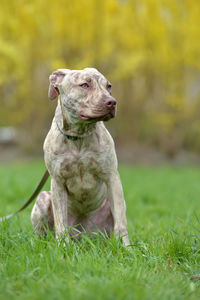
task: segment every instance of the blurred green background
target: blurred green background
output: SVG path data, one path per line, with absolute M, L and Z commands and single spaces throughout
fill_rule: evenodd
M 185 151 L 200 155 L 200 103 L 199 99 L 200 91 L 200 2 L 193 0 L 58 0 L 37 0 L 33 1 L 25 0 L 0 0 L 1 7 L 0 12 L 0 127 L 11 126 L 18 129 L 20 136 L 18 140 L 20 149 L 33 154 L 42 152 L 42 144 L 51 122 L 56 103 L 48 101 L 47 93 L 48 89 L 48 78 L 52 71 L 59 68 L 81 69 L 87 67 L 95 67 L 107 77 L 113 83 L 113 95 L 118 99 L 118 113 L 116 119 L 111 121 L 107 124 L 115 140 L 120 153 L 131 160 L 136 149 L 141 157 L 146 156 L 150 148 L 157 153 L 173 158 Z

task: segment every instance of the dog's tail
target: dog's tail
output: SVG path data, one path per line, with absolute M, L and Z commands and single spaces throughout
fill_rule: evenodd
M 33 193 L 30 197 L 24 204 L 23 206 L 14 213 L 0 218 L 0 222 L 4 221 L 2 220 L 7 220 L 11 218 L 23 210 L 27 207 L 28 207 L 31 202 L 35 199 L 40 192 L 42 188 L 47 180 L 49 176 L 49 172 L 46 170 L 40 182 Z

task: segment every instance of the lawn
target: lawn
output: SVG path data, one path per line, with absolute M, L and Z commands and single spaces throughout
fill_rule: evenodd
M 30 221 L 31 206 L 16 217 L 0 225 L 0 299 L 88 299 L 153 299 L 200 299 L 200 279 L 190 280 L 191 276 L 200 273 L 200 168 L 194 167 L 159 167 L 153 168 L 121 166 L 120 170 L 127 206 L 128 228 L 131 242 L 131 246 L 126 248 L 115 238 L 107 239 L 102 234 L 91 239 L 84 235 L 82 241 L 68 244 L 64 248 L 62 244 L 58 245 L 50 233 L 45 239 L 35 237 Z M 11 213 L 21 206 L 26 198 L 31 194 L 44 172 L 44 166 L 42 162 L 35 161 L 17 164 L 5 164 L 0 166 L 0 216 Z

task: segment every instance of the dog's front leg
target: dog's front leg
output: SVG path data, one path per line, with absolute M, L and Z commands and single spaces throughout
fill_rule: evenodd
M 66 189 L 63 184 L 59 179 L 52 178 L 51 184 L 52 198 L 53 212 L 54 218 L 54 222 L 56 234 L 56 238 L 59 239 L 66 232 L 68 223 L 67 222 L 67 193 Z M 66 236 L 66 241 L 68 241 L 70 237 Z
M 117 171 L 113 171 L 110 175 L 110 177 L 108 183 L 108 197 L 110 202 L 111 208 L 112 213 L 114 221 L 114 232 L 117 237 L 122 237 L 123 243 L 126 245 L 130 245 L 129 241 L 127 229 L 126 210 L 126 206 L 123 193 L 120 177 Z

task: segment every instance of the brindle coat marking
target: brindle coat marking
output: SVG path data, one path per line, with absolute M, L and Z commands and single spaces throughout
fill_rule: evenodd
M 95 69 L 91 68 L 87 68 L 81 71 L 77 70 L 60 69 L 54 72 L 50 77 L 49 98 L 52 99 L 59 97 L 59 99 L 52 125 L 44 143 L 44 155 L 46 166 L 51 176 L 51 191 L 40 193 L 33 208 L 31 216 L 32 223 L 35 228 L 37 233 L 45 233 L 45 224 L 48 224 L 51 230 L 55 225 L 56 237 L 58 238 L 66 232 L 68 226 L 74 226 L 79 224 L 78 230 L 95 231 L 99 230 L 110 233 L 114 230 L 115 236 L 121 236 L 125 245 L 129 245 L 127 230 L 126 213 L 126 209 L 121 182 L 117 169 L 117 161 L 113 139 L 102 122 L 115 116 L 115 107 L 116 101 L 111 95 L 111 85 L 104 76 Z M 65 135 L 77 137 L 76 140 L 68 139 Z

